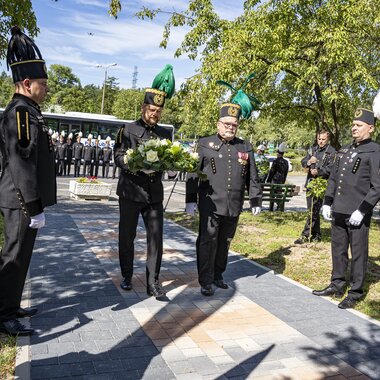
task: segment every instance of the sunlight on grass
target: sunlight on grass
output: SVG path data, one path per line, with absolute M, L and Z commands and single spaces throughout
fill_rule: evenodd
M 273 270 L 314 289 L 322 288 L 329 284 L 331 275 L 330 224 L 322 220 L 321 225 L 323 238 L 321 243 L 309 243 L 301 245 L 294 245 L 294 240 L 298 238 L 304 226 L 307 214 L 298 212 L 264 212 L 254 218 L 250 212 L 242 212 L 237 231 L 231 245 L 231 249 Z M 366 286 L 367 297 L 357 305 L 356 309 L 372 317 L 380 320 L 380 257 L 379 253 L 380 239 L 380 224 L 372 223 L 370 234 L 370 254 L 365 288 Z M 195 232 L 198 232 L 198 216 L 193 218 L 184 213 L 166 213 L 165 217 Z

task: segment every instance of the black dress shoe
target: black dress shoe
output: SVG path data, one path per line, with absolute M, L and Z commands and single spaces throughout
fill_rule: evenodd
M 214 280 L 214 282 L 212 283 L 214 283 L 216 287 L 223 289 L 227 289 L 229 288 L 228 284 L 223 281 L 225 280 Z
M 294 241 L 294 245 L 295 244 L 299 245 L 307 243 L 309 241 L 308 237 L 307 237 L 303 235 L 301 237 Z
M 121 283 L 120 282 L 120 287 L 124 290 L 129 291 L 133 289 L 132 283 L 131 279 L 126 278 L 125 277 Z
M 214 290 L 212 286 L 213 285 L 203 285 L 205 286 L 201 286 L 201 294 L 205 296 L 212 296 L 214 294 Z
M 153 296 L 156 298 L 164 297 L 166 294 L 166 293 L 162 287 L 157 283 L 153 284 L 148 285 L 147 289 L 147 293 L 149 296 Z
M 342 297 L 344 294 L 344 292 L 345 291 L 336 289 L 334 286 L 332 286 L 330 285 L 325 288 L 321 290 L 313 290 L 312 293 L 313 295 L 320 296 L 331 296 Z
M 38 311 L 38 309 L 36 308 L 22 308 L 20 307 L 16 313 L 17 318 L 21 318 L 30 317 L 34 316 Z
M 347 297 L 343 299 L 343 301 L 338 304 L 338 307 L 342 309 L 354 308 L 358 300 L 355 299 L 349 296 L 347 296 Z
M 34 330 L 26 327 L 22 324 L 16 319 L 12 320 L 6 321 L 0 323 L 0 332 L 4 332 L 10 335 L 15 336 L 19 335 L 20 336 L 28 336 L 33 334 Z

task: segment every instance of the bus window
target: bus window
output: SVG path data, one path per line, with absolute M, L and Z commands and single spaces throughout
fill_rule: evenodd
M 45 121 L 48 128 L 49 129 L 51 129 L 53 131 L 58 131 L 59 129 L 59 120 L 57 119 L 48 118 L 44 118 Z
M 99 124 L 99 128 L 98 131 L 102 138 L 102 139 L 106 139 L 108 135 L 109 136 L 111 137 L 111 140 L 114 140 L 118 131 L 119 128 L 116 129 L 114 125 L 113 126 L 104 124 Z M 122 126 L 121 124 L 120 127 Z
M 97 131 L 95 127 L 94 129 L 94 124 L 93 122 L 89 122 L 85 121 L 82 123 L 83 127 L 82 131 L 83 133 L 83 137 L 87 138 L 87 137 L 90 133 L 93 134 L 94 134 L 95 131 L 97 135 Z
M 72 123 L 74 124 L 70 124 L 70 132 L 68 132 L 73 134 L 73 138 L 76 138 L 77 134 L 81 131 L 81 127 L 80 124 L 76 124 Z
M 65 134 L 66 137 L 69 133 L 69 124 L 65 122 L 61 122 L 59 127 L 59 131 L 60 135 L 64 130 Z

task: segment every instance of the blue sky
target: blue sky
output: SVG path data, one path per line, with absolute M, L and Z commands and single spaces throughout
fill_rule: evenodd
M 131 88 L 134 66 L 138 67 L 137 87 L 143 88 L 150 86 L 155 75 L 168 63 L 173 64 L 177 87 L 194 74 L 199 62 L 190 60 L 186 57 L 174 58 L 174 52 L 179 46 L 186 32 L 186 29 L 174 29 L 166 49 L 159 48 L 159 44 L 162 38 L 163 27 L 169 16 L 163 14 L 156 20 L 141 21 L 132 15 L 144 5 L 153 8 L 159 8 L 170 11 L 175 10 L 180 12 L 186 9 L 188 1 L 180 0 L 124 0 L 122 12 L 116 20 L 107 13 L 109 0 L 32 0 L 33 6 L 36 13 L 40 33 L 35 40 L 48 66 L 52 64 L 60 64 L 71 67 L 74 74 L 80 78 L 82 85 L 91 84 L 102 85 L 104 80 L 105 68 L 97 68 L 96 64 L 106 66 L 114 63 L 118 65 L 107 69 L 108 76 L 115 76 L 121 88 Z M 214 6 L 221 18 L 233 19 L 242 13 L 243 5 L 243 0 L 214 0 Z M 0 70 L 6 70 L 6 65 L 2 62 Z

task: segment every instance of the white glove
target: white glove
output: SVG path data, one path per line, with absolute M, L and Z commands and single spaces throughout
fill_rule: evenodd
M 330 221 L 332 220 L 331 215 L 331 206 L 325 205 L 323 205 L 322 208 L 322 215 L 325 220 Z
M 94 163 L 94 160 L 91 160 L 91 163 Z
M 39 214 L 31 217 L 31 221 L 29 225 L 30 228 L 34 229 L 38 229 L 44 226 L 45 226 L 45 216 L 43 212 Z
M 191 203 L 186 203 L 185 212 L 192 216 L 194 216 L 197 209 L 197 203 L 193 202 L 189 202 Z
M 260 214 L 261 212 L 261 207 L 252 207 L 252 214 L 255 216 Z
M 349 223 L 353 226 L 359 226 L 361 223 L 364 217 L 364 213 L 363 215 L 358 209 L 351 214 L 350 220 L 349 218 Z

